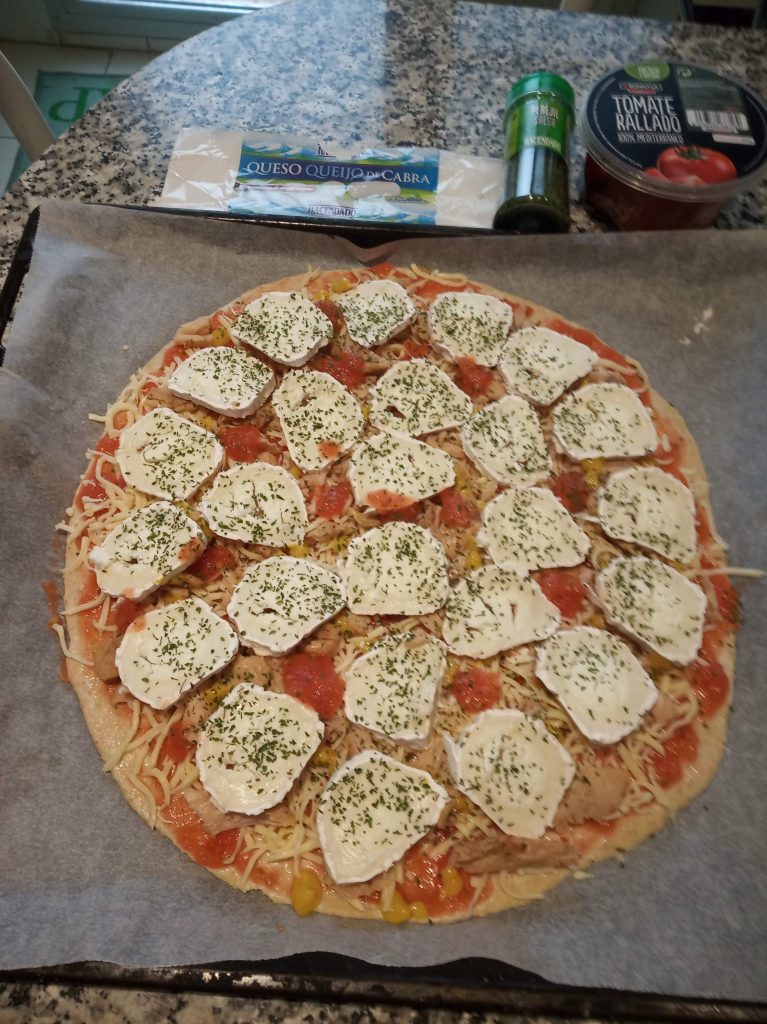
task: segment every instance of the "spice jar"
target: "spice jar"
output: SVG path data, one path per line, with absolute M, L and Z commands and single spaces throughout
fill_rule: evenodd
M 508 96 L 504 125 L 506 139 L 505 158 L 507 162 L 505 192 L 505 199 L 494 216 L 493 227 L 498 230 L 521 233 L 567 232 L 570 226 L 568 168 L 569 139 L 574 119 L 574 93 L 568 82 L 558 75 L 546 71 L 525 76 L 514 84 Z

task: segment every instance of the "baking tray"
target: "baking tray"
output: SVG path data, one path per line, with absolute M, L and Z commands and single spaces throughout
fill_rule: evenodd
M 343 1003 L 452 1008 L 457 1010 L 496 1011 L 607 1021 L 767 1021 L 767 1004 L 734 1000 L 670 996 L 621 990 L 555 985 L 537 975 L 492 960 L 468 958 L 429 967 L 408 968 L 376 966 L 338 954 L 308 953 L 269 961 L 236 961 L 158 968 L 130 968 L 104 962 L 87 962 L 0 971 L 0 984 L 48 984 L 132 988 Z M 3 339 L 32 258 L 40 209 L 33 211 L 26 224 L 0 295 L 0 363 L 4 354 Z M 354 225 L 340 221 L 336 232 L 363 247 L 378 247 L 396 239 L 386 226 Z M 193 216 L 305 230 L 307 225 L 270 218 L 243 218 L 203 213 L 152 210 L 172 216 Z M 446 234 L 443 230 L 422 232 L 424 237 Z M 327 225 L 311 225 L 311 230 L 324 232 Z M 451 234 L 496 234 L 492 232 L 455 232 Z M 145 208 L 123 207 L 141 212 Z
M 276 215 L 259 215 L 244 217 L 225 212 L 169 209 L 161 207 L 137 207 L 126 204 L 98 204 L 115 206 L 119 208 L 163 214 L 172 217 L 188 217 L 201 219 L 245 223 L 313 233 L 338 235 L 365 249 L 374 250 L 404 238 L 403 227 L 382 223 L 357 223 L 349 220 L 328 218 L 319 221 L 290 219 Z M 13 315 L 13 310 L 31 261 L 40 212 L 39 206 L 29 215 L 0 294 L 0 367 L 6 354 L 3 339 Z M 462 236 L 497 236 L 504 233 L 492 229 L 421 225 L 409 227 L 405 233 L 408 238 L 442 238 Z

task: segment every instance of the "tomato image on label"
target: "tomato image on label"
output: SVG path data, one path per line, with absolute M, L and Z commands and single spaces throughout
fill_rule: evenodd
M 700 185 L 721 183 L 737 178 L 737 169 L 731 160 L 724 154 L 709 148 L 690 145 L 669 147 L 660 154 L 657 161 L 657 169 L 663 177 L 678 183 Z

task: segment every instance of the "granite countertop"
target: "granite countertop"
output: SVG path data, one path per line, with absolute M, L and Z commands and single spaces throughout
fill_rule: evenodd
M 615 66 L 643 59 L 681 59 L 717 69 L 767 95 L 767 50 L 764 33 L 546 11 L 462 0 L 438 0 L 419 4 L 401 0 L 359 0 L 353 8 L 341 0 L 296 0 L 216 27 L 162 55 L 118 87 L 52 146 L 0 201 L 0 280 L 4 277 L 27 216 L 43 196 L 142 206 L 159 194 L 176 134 L 183 127 L 229 127 L 321 135 L 343 146 L 364 138 L 391 145 L 420 144 L 492 156 L 500 155 L 503 111 L 508 87 L 517 77 L 543 67 L 560 72 L 573 84 L 580 102 L 595 79 Z M 222 1019 L 377 1021 L 522 1021 L 514 1012 L 482 1017 L 458 1011 L 328 1005 L 321 1002 L 227 996 L 7 982 L 0 985 L 0 1021 L 57 1020 L 120 1022 L 140 1017 L 192 1021 L 213 1016 Z M 715 225 L 721 228 L 767 227 L 767 188 L 766 184 L 728 203 Z M 572 223 L 578 232 L 606 230 L 577 199 L 583 153 L 576 143 Z
M 682 59 L 719 70 L 767 95 L 767 52 L 762 31 L 555 12 L 465 0 L 436 0 L 428 4 L 402 0 L 358 0 L 352 19 L 344 0 L 295 0 L 215 27 L 162 55 L 120 85 L 52 146 L 0 201 L 0 275 L 4 273 L 26 217 L 43 196 L 140 205 L 159 195 L 176 134 L 181 127 L 228 127 L 321 135 L 343 146 L 364 138 L 391 145 L 420 144 L 491 156 L 501 156 L 503 114 L 508 86 L 522 75 L 543 67 L 558 71 L 573 84 L 580 103 L 594 80 L 618 65 L 642 59 Z M 763 227 L 767 225 L 767 183 L 730 202 L 717 220 L 717 227 Z M 578 200 L 583 150 L 576 142 L 572 180 L 574 231 L 606 230 Z

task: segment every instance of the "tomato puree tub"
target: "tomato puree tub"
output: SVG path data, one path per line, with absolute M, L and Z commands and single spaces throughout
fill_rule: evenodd
M 727 77 L 691 64 L 654 61 L 625 66 L 607 74 L 592 87 L 580 116 L 580 130 L 586 148 L 585 189 L 587 201 L 622 230 L 640 230 L 705 227 L 711 225 L 727 199 L 758 184 L 767 172 L 767 107 L 752 91 Z

